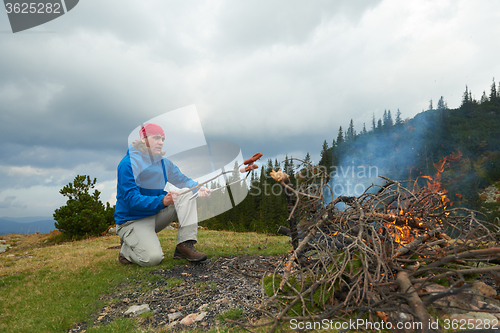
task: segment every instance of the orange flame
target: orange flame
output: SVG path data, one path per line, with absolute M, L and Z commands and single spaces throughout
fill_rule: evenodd
M 394 241 L 402 246 L 409 243 L 420 235 L 419 228 L 425 229 L 425 225 L 421 220 L 421 219 L 415 216 L 410 216 L 402 207 L 397 209 L 393 209 L 387 212 L 393 216 L 394 216 L 394 221 L 384 222 L 384 228 L 379 228 L 379 234 L 382 234 L 385 230 Z M 441 205 L 434 207 L 435 203 L 430 202 L 426 204 L 432 209 L 439 208 L 446 209 L 446 204 L 451 201 L 447 198 L 447 190 L 442 187 L 441 177 L 447 163 L 455 161 L 459 159 L 463 156 L 461 152 L 457 150 L 457 152 L 445 157 L 439 161 L 433 164 L 437 171 L 434 176 L 420 176 L 415 180 L 412 193 L 417 194 L 418 185 L 417 182 L 419 178 L 426 179 L 427 187 L 430 191 L 438 193 L 441 197 Z M 400 217 L 403 216 L 407 216 L 404 220 L 406 224 L 400 225 L 396 225 L 397 220 L 396 215 Z M 418 225 L 417 229 L 410 227 L 410 220 L 413 225 Z M 398 224 L 401 224 L 401 218 L 400 220 Z

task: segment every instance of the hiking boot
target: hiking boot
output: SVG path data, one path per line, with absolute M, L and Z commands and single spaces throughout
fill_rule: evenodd
M 186 259 L 191 262 L 198 262 L 203 261 L 207 259 L 207 255 L 204 253 L 199 252 L 194 246 L 195 242 L 195 241 L 191 240 L 183 242 L 177 245 L 174 254 L 174 259 Z
M 120 253 L 118 257 L 118 261 L 122 264 L 132 264 L 132 262 L 127 259 Z

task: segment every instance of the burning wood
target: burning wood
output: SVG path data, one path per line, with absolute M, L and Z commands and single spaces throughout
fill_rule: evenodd
M 295 189 L 288 183 L 289 176 L 280 170 L 271 174 L 283 187 L 291 189 L 290 218 L 292 242 L 294 249 L 273 276 L 281 282 L 273 291 L 273 295 L 264 306 L 275 310 L 272 321 L 274 330 L 278 324 L 278 318 L 305 320 L 312 318 L 351 318 L 355 312 L 358 318 L 368 318 L 372 320 L 377 316 L 389 324 L 404 320 L 423 322 L 423 332 L 439 331 L 439 327 L 427 324 L 435 320 L 429 315 L 428 308 L 431 304 L 439 311 L 439 304 L 433 302 L 449 294 L 460 293 L 477 273 L 500 271 L 500 266 L 489 264 L 491 260 L 500 257 L 500 229 L 498 221 L 490 223 L 480 213 L 462 208 L 448 209 L 445 191 L 440 190 L 437 183 L 441 176 L 429 177 L 427 187 L 420 188 L 411 183 L 394 181 L 386 178 L 387 183 L 382 186 L 373 185 L 359 197 L 339 197 L 329 203 L 325 202 L 322 194 L 328 189 L 328 175 L 320 170 L 307 180 L 301 190 Z M 446 293 L 423 300 L 422 289 L 433 284 L 446 285 Z M 446 163 L 459 157 L 458 153 L 439 163 L 436 168 L 441 171 Z M 348 206 L 342 211 L 335 206 L 341 201 Z M 286 294 L 280 293 L 288 285 Z M 291 304 L 302 304 L 298 308 Z

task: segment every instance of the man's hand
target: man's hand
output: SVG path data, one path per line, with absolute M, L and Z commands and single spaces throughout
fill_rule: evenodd
M 166 207 L 175 203 L 180 192 L 171 190 L 173 191 L 169 191 L 167 195 L 163 197 L 163 205 Z
M 211 192 L 209 189 L 203 186 L 199 188 L 198 193 L 198 197 L 203 198 L 210 196 Z

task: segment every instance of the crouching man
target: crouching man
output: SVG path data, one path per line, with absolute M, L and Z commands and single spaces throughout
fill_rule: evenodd
M 198 251 L 194 246 L 197 241 L 198 222 L 196 200 L 190 200 L 192 191 L 182 195 L 178 195 L 184 190 L 197 186 L 198 183 L 184 175 L 176 165 L 166 158 L 162 150 L 165 138 L 163 129 L 155 124 L 148 123 L 140 128 L 140 139 L 132 143 L 129 147 L 126 155 L 119 164 L 117 171 L 117 200 L 115 208 L 115 221 L 117 225 L 117 233 L 121 240 L 121 247 L 118 259 L 120 263 L 125 264 L 135 263 L 141 266 L 151 266 L 158 265 L 164 257 L 157 233 L 165 228 L 177 217 L 179 222 L 174 259 L 186 259 L 193 262 L 199 262 L 207 259 L 207 255 Z M 183 189 L 181 192 L 171 191 L 167 193 L 164 189 L 167 182 Z M 210 196 L 210 190 L 202 186 L 197 189 L 199 198 Z

